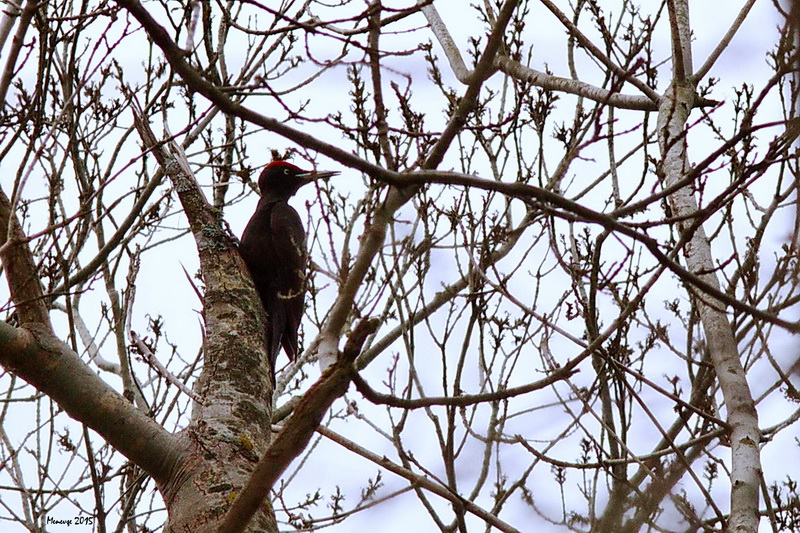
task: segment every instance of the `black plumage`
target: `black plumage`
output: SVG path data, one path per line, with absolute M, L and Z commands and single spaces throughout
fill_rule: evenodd
M 298 355 L 298 332 L 303 312 L 307 264 L 306 233 L 297 211 L 288 204 L 288 200 L 304 185 L 317 179 L 332 176 L 338 172 L 308 172 L 284 161 L 274 161 L 263 170 L 258 181 L 261 196 L 256 211 L 245 228 L 240 243 L 240 252 L 249 270 L 267 315 L 266 334 L 267 349 L 273 368 L 281 347 L 293 361 Z

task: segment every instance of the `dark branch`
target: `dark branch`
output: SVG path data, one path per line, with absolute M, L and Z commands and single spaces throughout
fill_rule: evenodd
M 304 450 L 332 403 L 346 392 L 354 373 L 353 363 L 367 337 L 377 329 L 380 322 L 376 319 L 363 319 L 354 329 L 337 361 L 328 368 L 297 404 L 292 415 L 274 439 L 256 467 L 249 482 L 231 507 L 218 531 L 226 533 L 236 533 L 244 530 L 251 518 L 258 510 L 268 495 L 271 488 L 291 462 L 296 457 Z
M 764 321 L 780 326 L 792 332 L 800 332 L 800 322 L 789 322 L 767 311 L 756 308 L 714 287 L 678 263 L 674 258 L 674 252 L 681 249 L 691 238 L 691 232 L 686 232 L 669 255 L 662 251 L 659 242 L 648 235 L 620 222 L 610 215 L 593 210 L 546 189 L 521 183 L 506 183 L 453 172 L 429 171 L 421 171 L 416 173 L 401 174 L 390 182 L 395 185 L 403 184 L 414 185 L 433 183 L 474 187 L 485 190 L 499 192 L 507 196 L 519 199 L 527 203 L 533 208 L 564 219 L 595 223 L 610 231 L 618 232 L 643 244 L 658 261 L 686 282 L 725 305 Z M 689 228 L 694 229 L 699 223 Z
M 459 406 L 465 406 L 485 402 L 490 402 L 502 400 L 545 388 L 558 381 L 564 380 L 578 372 L 575 368 L 561 368 L 551 373 L 548 377 L 526 385 L 506 389 L 490 393 L 471 395 L 465 395 L 449 397 L 434 397 L 414 399 L 407 399 L 380 393 L 376 391 L 362 378 L 358 375 L 353 376 L 353 381 L 358 391 L 369 401 L 373 403 L 408 409 L 414 409 L 436 405 Z

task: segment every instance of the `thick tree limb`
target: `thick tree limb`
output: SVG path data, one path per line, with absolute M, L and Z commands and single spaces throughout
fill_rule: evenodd
M 185 461 L 185 452 L 180 446 L 178 440 L 110 387 L 94 372 L 65 344 L 55 338 L 46 327 L 33 324 L 17 328 L 0 321 L 0 363 L 58 403 L 69 416 L 93 429 L 120 452 L 154 478 L 162 489 L 169 479 L 172 471 Z
M 654 102 L 658 102 L 661 98 L 656 91 L 645 83 L 623 69 L 614 62 L 587 37 L 577 27 L 551 0 L 540 0 L 565 27 L 570 33 L 580 44 L 585 49 L 608 68 L 615 75 L 638 88 L 642 93 Z
M 213 428 L 216 434 L 243 434 L 260 443 L 268 443 L 270 433 L 272 382 L 270 377 L 272 373 L 263 340 L 263 310 L 252 283 L 232 239 L 224 232 L 220 218 L 208 202 L 187 166 L 180 147 L 173 143 L 166 144 L 159 141 L 138 109 L 134 115 L 134 122 L 145 146 L 152 152 L 175 187 L 193 233 L 206 286 L 205 303 L 203 313 L 207 332 L 204 342 L 205 361 L 203 373 L 195 389 L 204 403 L 195 405 L 194 422 L 201 420 L 204 428 Z M 240 415 L 244 408 L 252 415 L 244 419 Z
M 708 303 L 702 298 L 696 298 L 710 356 L 722 391 L 730 427 L 731 459 L 731 515 L 727 531 L 754 533 L 758 529 L 759 489 L 762 475 L 759 449 L 761 437 L 758 425 L 758 415 L 742 364 L 732 327 L 723 309 Z M 662 100 L 658 121 L 659 143 L 662 154 L 665 185 L 669 186 L 682 179 L 689 169 L 686 142 L 686 124 L 695 93 L 693 86 L 681 82 L 691 75 L 690 29 L 688 18 L 688 5 L 686 0 L 670 0 L 671 17 L 673 29 L 673 50 L 681 50 L 673 55 L 674 81 Z M 698 226 L 691 233 L 691 239 L 684 251 L 688 269 L 707 284 L 719 291 L 719 282 L 715 274 L 715 266 L 709 240 L 702 226 Z M 673 193 L 669 198 L 674 215 L 690 220 L 699 211 L 693 188 L 687 186 Z
M 43 296 L 43 291 L 36 266 L 28 242 L 12 209 L 11 202 L 2 189 L 0 190 L 0 256 L 6 275 L 12 300 L 15 304 L 20 324 L 33 323 L 43 325 L 51 334 L 53 330 L 46 301 Z
M 25 6 L 22 10 L 9 6 L 7 12 L 10 14 L 5 22 L 10 24 L 12 16 L 19 16 L 19 25 L 16 33 L 12 40 L 12 45 L 10 50 L 5 54 L 7 58 L 0 80 L 0 106 L 4 106 L 8 90 L 12 82 L 17 65 L 19 54 L 23 47 L 26 34 L 34 14 L 40 6 L 39 0 L 27 0 Z
M 435 6 L 431 3 L 421 8 L 422 13 L 425 15 L 431 30 L 445 53 L 445 57 L 448 59 L 451 69 L 459 81 L 466 85 L 470 83 L 473 72 L 469 70 L 464 62 L 461 54 L 447 27 L 441 18 Z
M 529 82 L 535 86 L 550 90 L 578 95 L 600 103 L 606 104 L 617 108 L 648 111 L 655 111 L 658 107 L 657 103 L 645 96 L 624 94 L 597 87 L 582 81 L 565 78 L 548 74 L 526 66 L 506 56 L 499 56 L 496 62 L 501 71 L 511 77 Z M 713 105 L 715 102 L 707 101 L 707 105 Z

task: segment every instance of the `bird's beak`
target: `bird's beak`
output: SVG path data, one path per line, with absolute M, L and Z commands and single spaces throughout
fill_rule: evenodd
M 331 177 L 339 174 L 341 172 L 335 171 L 309 171 L 305 172 L 299 176 L 307 183 L 309 183 L 321 179 L 327 179 Z

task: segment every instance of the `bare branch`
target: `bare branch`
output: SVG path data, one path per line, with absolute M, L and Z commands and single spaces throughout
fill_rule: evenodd
M 421 9 L 427 20 L 434 35 L 444 51 L 453 72 L 458 80 L 466 85 L 471 83 L 473 72 L 468 69 L 465 64 L 457 45 L 453 40 L 447 27 L 442 20 L 435 6 L 431 3 L 422 7 Z
M 19 23 L 17 31 L 12 40 L 11 47 L 7 55 L 6 60 L 0 80 L 0 109 L 5 105 L 7 94 L 15 72 L 20 51 L 24 44 L 26 34 L 33 16 L 36 11 L 40 6 L 40 0 L 26 0 L 25 7 L 18 13 L 19 19 Z M 7 25 L 11 20 L 11 12 L 8 17 L 4 17 L 4 21 Z
M 380 466 L 406 479 L 414 485 L 418 486 L 458 505 L 462 505 L 471 513 L 486 521 L 487 523 L 501 531 L 509 533 L 520 533 L 517 529 L 499 519 L 493 514 L 481 508 L 459 495 L 452 492 L 447 488 L 392 462 L 388 458 L 379 456 L 351 441 L 322 426 L 316 429 L 322 435 Z
M 727 50 L 736 34 L 746 19 L 756 0 L 747 0 L 726 33 L 703 64 L 691 77 L 692 84 L 696 84 L 705 77 L 725 50 Z
M 549 0 L 542 0 L 542 2 L 558 19 L 578 41 L 582 47 L 587 50 L 617 76 L 622 79 L 638 88 L 644 95 L 654 102 L 659 102 L 660 98 L 656 91 L 651 88 L 637 78 L 626 72 L 608 57 L 588 38 L 564 15 L 558 7 Z

